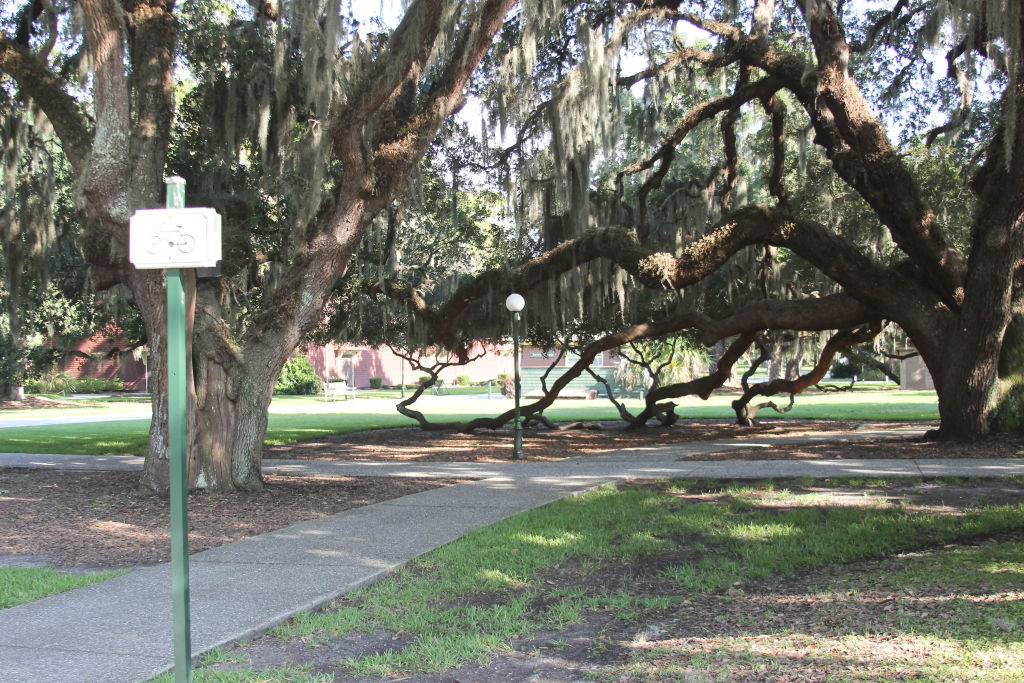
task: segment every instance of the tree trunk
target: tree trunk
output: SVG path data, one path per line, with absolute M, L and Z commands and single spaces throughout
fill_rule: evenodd
M 1001 386 L 1000 395 L 992 415 L 992 426 L 997 431 L 1024 431 L 1024 315 L 1015 315 L 1004 336 L 998 370 Z
M 943 438 L 972 439 L 983 437 L 991 431 L 1020 421 L 1013 417 L 1013 405 L 1019 392 L 1022 353 L 1019 324 L 1011 326 L 1009 286 L 967 289 L 970 301 L 966 303 L 954 330 L 946 334 L 941 362 L 937 367 L 925 357 L 936 383 L 941 423 L 940 433 Z
M 261 461 L 274 385 L 284 364 L 293 351 L 300 337 L 295 321 L 266 331 L 248 343 L 234 344 L 226 337 L 216 290 L 200 285 L 192 360 L 194 369 L 196 421 L 196 460 L 200 465 L 192 484 L 218 490 L 259 490 L 262 486 Z
M 774 339 L 771 342 L 771 347 L 768 365 L 768 376 L 769 382 L 784 378 L 785 368 L 785 362 L 783 358 L 782 345 L 778 340 Z
M 935 375 L 941 423 L 940 434 L 943 438 L 964 439 L 980 438 L 991 432 L 1014 431 L 1024 429 L 1024 317 L 1017 315 L 1006 329 L 996 353 L 983 353 L 984 348 L 975 347 L 972 353 L 951 342 L 945 356 L 941 375 Z
M 165 495 L 169 486 L 168 437 L 169 432 L 167 396 L 168 380 L 166 359 L 167 355 L 166 302 L 162 280 L 152 276 L 153 271 L 146 273 L 134 271 L 132 289 L 144 322 L 151 351 L 148 365 L 152 415 L 147 450 L 140 482 L 141 489 Z
M 945 335 L 942 363 L 937 379 L 942 437 L 978 439 L 1005 424 L 1020 424 L 1019 409 L 1014 413 L 1013 404 L 1019 402 L 1020 371 L 1022 362 L 1019 297 L 1014 288 L 1014 280 L 1024 259 L 1024 190 L 1020 189 L 1024 174 L 1024 130 L 1017 130 L 1016 153 L 1007 167 L 1001 154 L 995 153 L 974 181 L 980 187 L 978 213 L 972 232 L 973 249 L 970 255 L 964 300 L 955 327 Z M 1024 127 L 1024 112 L 1020 112 L 1017 128 Z M 1024 79 L 1021 75 L 1018 90 L 1024 96 Z
M 207 360 L 203 381 L 199 383 L 197 411 L 198 457 L 202 464 L 200 481 L 210 488 L 220 490 L 240 489 L 257 490 L 262 487 L 261 465 L 264 441 L 268 423 L 268 410 L 277 373 L 264 371 L 255 364 L 233 366 L 233 370 L 214 360 Z
M 162 270 L 131 270 L 130 283 L 145 325 L 151 351 L 148 362 L 148 386 L 151 396 L 152 415 L 147 451 L 140 483 L 140 488 L 164 495 L 169 487 L 169 456 L 168 377 L 167 354 L 168 337 L 166 287 L 166 273 Z M 184 279 L 186 306 L 185 344 L 186 348 L 186 432 L 185 453 L 187 465 L 189 488 L 195 487 L 200 471 L 200 463 L 195 445 L 197 435 L 196 422 L 196 395 L 191 351 L 193 323 L 195 307 L 195 279 L 193 271 L 186 271 Z
M 0 400 L 6 400 L 19 401 L 24 400 L 24 390 L 23 386 L 16 386 L 0 383 Z
M 944 354 L 944 360 L 938 375 L 933 374 L 939 399 L 940 429 L 939 433 L 943 438 L 956 439 L 972 439 L 982 437 L 989 433 L 989 414 L 994 406 L 994 381 L 998 359 L 989 355 L 962 353 L 952 350 Z M 948 347 L 955 349 L 960 346 L 952 343 Z
M 800 361 L 799 357 L 786 360 L 785 371 L 785 379 L 789 381 L 794 381 L 800 377 Z

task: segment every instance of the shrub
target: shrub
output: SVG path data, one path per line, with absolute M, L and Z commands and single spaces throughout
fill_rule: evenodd
M 509 373 L 499 373 L 494 381 L 499 385 L 504 385 L 508 381 L 513 379 L 513 376 Z
M 369 384 L 372 389 L 382 389 L 382 377 L 369 377 Z
M 29 357 L 28 350 L 16 344 L 10 336 L 0 333 L 0 387 L 11 388 L 22 386 L 25 381 Z
M 421 375 L 419 378 L 419 383 L 420 385 L 424 385 L 428 384 L 431 380 L 431 376 L 429 375 Z
M 82 377 L 75 379 L 71 379 L 69 383 L 71 393 L 103 393 L 120 391 L 124 390 L 124 382 L 116 377 L 109 379 L 98 377 Z
M 313 395 L 322 392 L 322 382 L 316 374 L 315 370 L 306 355 L 300 351 L 295 354 L 285 364 L 279 376 L 274 389 L 276 393 L 294 395 Z
M 458 375 L 455 380 L 455 384 L 458 386 L 468 386 L 472 383 L 469 375 L 464 374 L 462 375 Z
M 849 379 L 855 377 L 861 377 L 864 373 L 863 367 L 859 364 L 853 362 L 845 357 L 839 357 L 834 361 L 830 372 L 830 377 L 838 379 Z
M 73 393 L 76 388 L 74 379 L 64 372 L 48 372 L 38 377 L 26 381 L 25 386 L 26 392 L 31 393 L 54 394 L 64 394 Z
M 71 380 L 71 389 L 72 393 L 98 393 L 102 391 L 105 385 L 105 379 L 97 377 L 80 377 Z
M 60 363 L 64 357 L 64 353 L 61 349 L 47 345 L 40 345 L 31 348 L 28 353 L 29 371 L 34 377 L 56 373 Z

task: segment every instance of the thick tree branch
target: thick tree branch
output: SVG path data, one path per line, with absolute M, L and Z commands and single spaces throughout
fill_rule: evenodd
M 857 156 L 867 172 L 864 178 L 844 178 L 862 194 L 891 232 L 895 241 L 930 277 L 948 305 L 956 309 L 963 298 L 963 284 L 966 273 L 966 260 L 961 252 L 949 244 L 935 214 L 925 203 L 915 179 L 902 162 L 899 152 L 890 143 L 882 126 L 872 113 L 860 90 L 850 77 L 848 66 L 850 50 L 844 31 L 829 2 L 813 0 L 800 7 L 808 27 L 818 61 L 817 75 L 818 105 L 827 108 L 843 141 Z
M 164 168 L 174 106 L 174 55 L 176 40 L 176 21 L 163 0 L 149 0 L 135 4 L 128 16 L 128 28 L 131 36 L 130 55 L 132 66 L 130 81 L 133 115 L 131 138 L 132 175 L 134 195 L 132 205 L 136 207 L 159 206 L 162 192 Z
M 553 104 L 553 100 L 546 100 L 538 105 L 534 109 L 517 130 L 516 139 L 513 143 L 499 152 L 497 161 L 486 168 L 499 168 L 504 167 L 513 153 L 521 150 L 523 145 L 526 141 L 530 132 L 543 121 L 548 110 Z
M 764 109 L 771 115 L 772 143 L 772 166 L 769 178 L 769 191 L 781 205 L 787 205 L 787 196 L 784 183 L 785 165 L 785 107 L 781 98 L 776 95 L 763 102 Z
M 673 19 L 687 22 L 700 29 L 730 41 L 738 41 L 743 37 L 743 33 L 741 29 L 729 23 L 716 21 L 704 18 L 698 15 L 688 13 L 670 12 L 666 16 Z
M 464 103 L 464 90 L 473 72 L 492 43 L 492 38 L 499 29 L 506 14 L 514 4 L 516 0 L 486 0 L 467 21 L 436 79 L 432 82 L 425 101 L 405 117 L 397 117 L 398 97 L 392 101 L 391 113 L 396 116 L 397 130 L 376 144 L 373 160 L 376 176 L 374 201 L 367 208 L 374 214 L 392 201 L 405 187 L 404 178 L 433 140 L 443 120 L 460 109 Z
M 723 111 L 734 109 L 751 100 L 770 96 L 783 87 L 782 83 L 771 77 L 737 88 L 733 94 L 702 104 L 692 109 L 677 125 L 673 133 L 664 140 L 658 150 L 644 161 L 635 163 L 621 170 L 617 175 L 617 183 L 620 187 L 624 176 L 638 173 L 650 169 L 658 164 L 657 170 L 643 184 L 638 194 L 638 203 L 643 213 L 648 194 L 660 184 L 667 173 L 675 157 L 675 149 L 695 127 Z
M 620 87 L 628 88 L 641 81 L 655 77 L 668 72 L 685 63 L 698 63 L 713 68 L 723 67 L 733 62 L 739 57 L 735 54 L 717 54 L 709 51 L 690 48 L 682 48 L 673 53 L 668 59 L 629 76 L 621 76 L 616 79 L 616 84 Z
M 92 209 L 116 238 L 124 240 L 123 230 L 127 225 L 132 208 L 128 199 L 128 188 L 130 184 L 129 166 L 131 129 L 129 87 L 125 66 L 125 50 L 124 19 L 120 6 L 113 0 L 81 0 L 79 4 L 84 18 L 86 44 L 92 60 L 93 72 L 93 100 L 96 119 L 94 142 L 82 182 L 83 191 Z
M 646 398 L 647 404 L 642 412 L 638 414 L 633 424 L 634 427 L 640 427 L 662 410 L 657 402 L 670 398 L 675 398 L 690 395 L 696 395 L 706 400 L 714 390 L 720 388 L 732 376 L 732 368 L 753 343 L 756 337 L 756 332 L 746 332 L 733 341 L 717 363 L 715 371 L 706 376 L 683 383 L 667 385 L 649 392 Z
M 748 409 L 749 402 L 756 396 L 769 396 L 782 393 L 794 395 L 818 383 L 828 371 L 837 352 L 852 345 L 868 342 L 875 338 L 881 331 L 881 321 L 876 321 L 870 325 L 859 329 L 840 332 L 831 337 L 822 351 L 814 368 L 808 373 L 794 380 L 779 379 L 755 385 L 745 390 L 744 395 L 731 404 L 736 413 L 738 424 L 749 427 L 753 424 L 753 416 Z
M 8 74 L 16 81 L 21 92 L 32 99 L 44 112 L 61 141 L 62 148 L 76 174 L 81 172 L 92 143 L 92 136 L 88 121 L 77 100 L 66 92 L 54 73 L 24 46 L 17 43 L 0 32 L 0 70 Z
M 337 130 L 353 127 L 360 128 L 370 116 L 379 110 L 405 83 L 417 81 L 429 57 L 440 29 L 441 20 L 445 4 L 444 0 L 415 0 L 407 9 L 400 24 L 391 35 L 387 48 L 374 61 L 370 68 L 366 70 L 353 90 L 354 95 L 332 126 Z
M 852 52 L 865 53 L 872 48 L 879 35 L 886 29 L 892 28 L 897 22 L 898 18 L 903 24 L 918 13 L 926 9 L 927 5 L 920 5 L 906 15 L 900 16 L 909 3 L 909 0 L 897 0 L 892 10 L 884 14 L 875 22 L 869 26 L 863 43 L 853 42 L 849 45 Z
M 939 135 L 961 130 L 968 118 L 973 97 L 970 87 L 970 82 L 966 74 L 957 66 L 956 61 L 967 49 L 967 40 L 963 39 L 946 53 L 947 71 L 947 77 L 955 80 L 961 93 L 961 104 L 946 123 L 931 130 L 926 134 L 926 146 L 931 146 Z
M 948 307 L 956 310 L 962 300 L 966 263 L 963 254 L 949 244 L 934 214 L 922 199 L 919 187 L 888 140 L 880 124 L 871 114 L 863 95 L 849 77 L 847 68 L 850 50 L 841 25 L 828 2 L 814 0 L 800 6 L 811 34 L 819 65 L 816 70 L 810 68 L 803 58 L 777 50 L 755 35 L 747 36 L 736 26 L 687 14 L 669 14 L 722 38 L 730 48 L 739 50 L 745 62 L 755 65 L 783 82 L 784 87 L 795 94 L 810 117 L 816 133 L 815 142 L 823 146 L 839 176 L 864 197 L 889 229 L 898 245 L 918 263 Z M 667 155 L 663 153 L 646 166 Z
M 699 330 L 702 342 L 709 346 L 722 339 L 749 332 L 780 330 L 823 331 L 857 326 L 877 319 L 878 315 L 873 310 L 845 293 L 826 297 L 797 300 L 764 300 L 746 305 L 727 317 L 719 320 L 704 318 L 695 326 Z
M 735 126 L 740 114 L 740 106 L 731 107 L 722 119 L 720 127 L 722 138 L 725 161 L 724 167 L 725 171 L 725 186 L 721 201 L 721 205 L 723 213 L 727 212 L 730 199 L 738 178 L 738 155 Z M 744 65 L 740 65 L 738 79 L 734 91 L 734 95 L 749 83 L 750 68 Z
M 740 384 L 744 392 L 749 391 L 749 380 L 757 371 L 762 365 L 770 359 L 770 351 L 766 341 L 762 335 L 758 335 L 755 339 L 755 345 L 757 346 L 758 354 L 750 363 L 747 369 L 741 376 Z
M 936 329 L 936 313 L 943 321 L 943 308 L 931 291 L 895 270 L 877 265 L 850 243 L 815 222 L 793 220 L 784 208 L 748 207 L 729 215 L 715 228 L 687 246 L 679 257 L 645 249 L 631 232 L 620 228 L 591 229 L 575 240 L 568 241 L 513 270 L 497 269 L 486 271 L 460 287 L 442 308 L 431 311 L 425 316 L 432 329 L 431 339 L 451 349 L 459 342 L 453 331 L 456 319 L 476 301 L 495 291 L 530 291 L 541 283 L 594 259 L 605 258 L 627 271 L 642 285 L 658 289 L 680 289 L 704 279 L 741 249 L 752 244 L 765 244 L 789 248 L 810 261 L 826 275 L 844 287 L 846 294 L 886 317 L 898 320 L 919 343 L 937 352 L 941 335 Z

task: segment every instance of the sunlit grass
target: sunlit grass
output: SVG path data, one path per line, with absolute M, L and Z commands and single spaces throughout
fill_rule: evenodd
M 496 654 L 515 636 L 543 628 L 560 628 L 579 620 L 586 609 L 617 609 L 624 617 L 657 604 L 666 605 L 755 581 L 808 569 L 881 557 L 926 546 L 938 547 L 980 535 L 1024 527 L 1024 505 L 977 509 L 959 515 L 877 506 L 826 506 L 795 496 L 787 508 L 779 509 L 771 486 L 722 489 L 699 502 L 681 500 L 670 483 L 659 490 L 637 487 L 621 490 L 605 488 L 528 512 L 479 530 L 414 561 L 405 569 L 339 603 L 340 611 L 300 616 L 273 632 L 281 639 L 323 642 L 356 631 L 413 633 L 417 640 L 409 647 L 345 662 L 352 674 L 383 678 L 413 672 L 433 672 Z M 608 595 L 582 578 L 578 591 L 554 593 L 543 579 L 544 570 L 570 562 L 598 573 L 604 565 L 675 548 L 676 538 L 684 538 L 692 559 L 669 567 L 663 574 L 677 589 L 656 599 L 638 600 L 625 591 Z M 982 565 L 1006 574 L 1004 567 L 1020 568 L 1024 559 L 1012 554 L 990 558 Z M 930 577 L 940 583 L 946 579 L 933 568 Z M 743 496 L 746 505 L 734 506 L 735 496 Z M 490 595 L 482 607 L 476 596 Z
M 321 397 L 289 397 L 276 397 L 271 405 L 266 444 L 276 445 L 316 439 L 327 435 L 382 428 L 416 426 L 415 421 L 396 412 L 393 401 L 362 399 L 325 403 Z M 12 427 L 0 429 L 0 452 L 142 455 L 145 451 L 149 425 L 148 419 L 30 427 Z M 937 400 L 934 392 L 866 391 L 840 394 L 811 394 L 799 397 L 797 405 L 785 418 L 885 420 L 937 420 Z M 426 397 L 414 406 L 433 421 L 468 420 L 477 417 L 492 417 L 513 408 L 512 400 L 448 397 Z M 558 401 L 544 413 L 551 419 L 558 421 L 619 420 L 617 410 L 606 400 L 586 401 L 565 399 Z M 706 402 L 690 397 L 677 400 L 677 413 L 684 418 L 731 418 L 733 414 L 729 405 L 734 395 L 714 396 Z M 81 415 L 82 408 L 35 411 L 45 416 Z M 89 415 L 117 414 L 124 406 L 110 405 L 88 410 Z M 642 408 L 640 399 L 630 399 L 625 403 L 635 412 Z M 146 406 L 132 406 L 135 411 L 148 410 Z M 0 427 L 6 416 L 0 416 Z
M 106 455 L 141 455 L 145 453 L 148 437 L 149 419 L 23 427 L 0 428 L 0 452 L 6 452 Z

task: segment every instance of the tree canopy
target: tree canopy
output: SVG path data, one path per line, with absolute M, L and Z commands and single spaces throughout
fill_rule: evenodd
M 527 292 L 526 319 L 535 326 L 568 330 L 587 321 L 596 333 L 603 325 L 617 343 L 639 336 L 696 329 L 707 343 L 745 333 L 735 342 L 751 349 L 759 333 L 770 330 L 819 332 L 815 345 L 822 354 L 809 374 L 774 384 L 771 391 L 792 392 L 807 386 L 843 347 L 879 338 L 883 322 L 897 324 L 918 348 L 937 383 L 943 435 L 963 437 L 1018 425 L 1021 417 L 1016 341 L 1020 315 L 1021 215 L 1020 171 L 1021 8 L 998 2 L 818 3 L 619 2 L 562 3 L 554 13 L 537 12 L 507 25 L 478 78 L 478 91 L 492 103 L 493 125 L 510 128 L 513 145 L 492 151 L 493 161 L 505 170 L 522 237 L 519 266 L 480 273 L 446 300 L 409 302 L 431 329 L 429 340 L 456 348 L 494 307 L 498 292 Z M 684 393 L 705 393 L 729 375 L 720 366 L 712 378 L 652 391 L 649 404 Z M 932 74 L 940 59 L 945 73 Z

